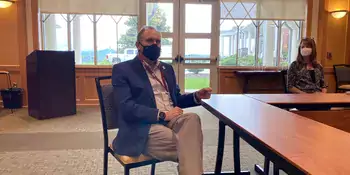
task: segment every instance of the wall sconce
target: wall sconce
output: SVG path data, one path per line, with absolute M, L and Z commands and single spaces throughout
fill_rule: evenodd
M 0 0 L 0 8 L 6 8 L 11 6 L 13 2 L 14 4 L 14 1 L 10 0 Z
M 337 19 L 343 18 L 348 12 L 347 10 L 338 10 L 336 11 L 332 11 L 330 12 L 333 17 Z

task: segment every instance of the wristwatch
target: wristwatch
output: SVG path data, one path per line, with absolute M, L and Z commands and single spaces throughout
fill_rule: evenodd
M 159 112 L 159 121 L 163 121 L 161 122 L 165 121 L 166 115 L 164 112 Z

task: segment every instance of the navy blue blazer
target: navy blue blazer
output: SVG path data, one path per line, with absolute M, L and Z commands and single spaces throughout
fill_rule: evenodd
M 113 65 L 112 76 L 112 80 L 114 99 L 113 117 L 118 117 L 118 122 L 119 130 L 116 137 L 113 141 L 113 148 L 118 155 L 138 156 L 145 151 L 145 149 L 151 124 L 155 124 L 158 123 L 157 116 L 158 118 L 158 111 L 152 87 L 146 72 L 141 62 L 137 56 L 132 60 Z M 194 99 L 193 93 L 184 95 L 180 95 L 180 90 L 176 83 L 175 73 L 171 65 L 161 62 L 161 70 L 163 73 L 169 89 L 169 93 L 173 102 L 174 106 L 177 106 L 181 108 L 193 107 L 198 105 Z

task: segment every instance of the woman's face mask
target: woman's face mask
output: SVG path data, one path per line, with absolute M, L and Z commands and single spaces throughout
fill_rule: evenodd
M 306 48 L 301 48 L 301 55 L 305 57 L 306 56 L 310 56 L 312 53 L 312 48 L 308 48 L 304 47 Z

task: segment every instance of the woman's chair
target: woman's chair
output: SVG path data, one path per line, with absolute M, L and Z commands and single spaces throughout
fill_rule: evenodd
M 287 80 L 287 70 L 282 70 L 281 72 L 283 81 L 284 93 L 289 93 L 288 89 Z
M 333 65 L 335 75 L 336 85 L 336 92 L 339 92 L 350 91 L 350 65 L 343 64 L 339 64 L 337 65 Z
M 114 117 L 112 113 L 113 103 L 113 86 L 110 84 L 105 85 L 101 85 L 101 80 L 111 80 L 111 76 L 107 76 L 103 77 L 99 77 L 95 78 L 96 86 L 99 99 L 102 121 L 104 140 L 104 167 L 103 165 L 104 171 L 104 175 L 107 175 L 108 167 L 108 153 L 110 153 L 113 157 L 117 159 L 120 164 L 124 167 L 124 175 L 130 175 L 130 169 L 148 165 L 152 165 L 151 170 L 151 175 L 155 175 L 155 164 L 160 161 L 144 155 L 140 155 L 139 157 L 133 157 L 118 155 L 113 151 L 113 149 L 109 143 L 108 130 L 114 129 L 118 129 L 118 119 Z

